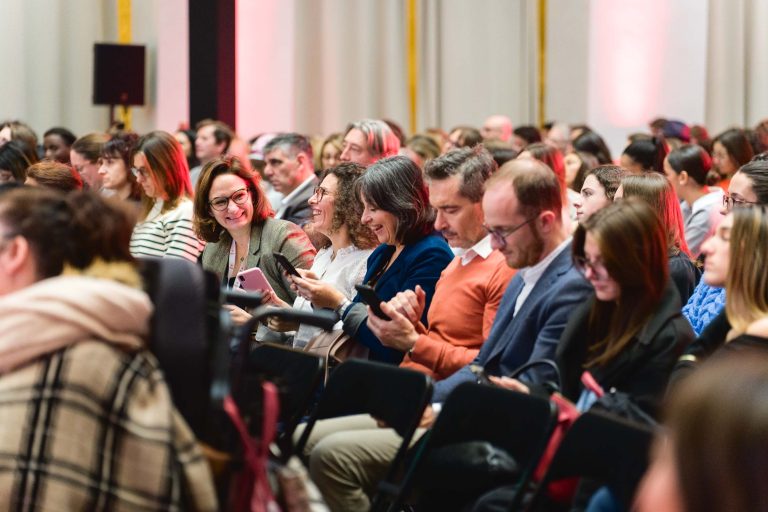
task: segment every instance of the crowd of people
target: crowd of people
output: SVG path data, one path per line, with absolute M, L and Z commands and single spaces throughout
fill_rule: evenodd
M 752 129 L 731 128 L 710 139 L 705 128 L 667 119 L 653 119 L 647 133 L 633 133 L 617 159 L 599 134 L 586 125 L 514 126 L 507 116 L 492 115 L 479 127 L 434 128 L 409 136 L 392 120 L 363 119 L 323 138 L 294 133 L 264 133 L 246 141 L 221 120 L 202 120 L 194 130 L 137 134 L 118 127 L 78 136 L 62 126 L 46 130 L 41 144 L 32 128 L 17 120 L 0 124 L 0 296 L 0 451 L 0 507 L 84 509 L 216 509 L 216 496 L 204 457 L 174 406 L 158 365 L 146 348 L 152 306 L 135 265 L 143 257 L 187 259 L 215 275 L 223 289 L 258 291 L 272 308 L 325 309 L 338 313 L 337 329 L 352 337 L 356 356 L 424 373 L 436 381 L 430 406 L 426 407 L 414 444 L 433 424 L 447 398 L 460 383 L 477 381 L 478 366 L 495 386 L 545 397 L 558 390 L 583 413 L 601 400 L 596 388 L 621 392 L 634 407 L 670 427 L 658 433 L 651 467 L 635 501 L 640 511 L 759 510 L 768 500 L 759 478 L 768 467 L 765 389 L 768 381 L 768 287 L 768 121 Z M 305 447 L 309 473 L 332 511 L 366 510 L 399 446 L 398 434 L 368 415 L 318 421 Z M 258 324 L 253 339 L 305 350 L 321 330 L 273 316 Z M 609 491 L 584 496 L 585 510 L 624 510 Z M 491 491 L 478 510 L 505 510 L 508 493 Z M 247 324 L 253 312 L 229 303 L 224 308 L 235 325 Z M 381 303 L 371 308 L 357 290 L 358 284 L 372 288 Z M 556 366 L 536 365 L 511 379 L 517 368 L 537 360 L 553 360 Z

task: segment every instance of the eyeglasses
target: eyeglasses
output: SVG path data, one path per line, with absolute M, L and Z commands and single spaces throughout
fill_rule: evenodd
M 249 191 L 244 188 L 236 191 L 231 195 L 227 197 L 217 197 L 210 201 L 209 205 L 213 210 L 220 211 L 225 211 L 228 207 L 230 200 L 237 205 L 242 205 L 249 199 Z
M 506 248 L 507 244 L 507 238 L 515 232 L 523 227 L 537 218 L 537 216 L 528 219 L 516 226 L 509 228 L 490 228 L 487 226 L 483 226 L 487 233 L 494 238 L 502 249 Z
M 149 171 L 143 167 L 131 167 L 131 172 L 136 179 L 140 176 L 144 178 L 145 179 L 149 179 Z
M 603 262 L 601 261 L 591 261 L 584 256 L 574 256 L 574 263 L 576 267 L 582 274 L 586 274 L 587 269 L 591 270 L 596 279 L 603 279 L 608 277 L 608 272 Z
M 316 186 L 313 192 L 313 196 L 316 197 L 318 202 L 322 201 L 323 197 L 327 195 L 331 197 L 334 195 L 330 193 L 327 190 L 320 186 Z
M 757 202 L 753 202 L 735 198 L 727 193 L 723 197 L 723 206 L 728 212 L 735 206 L 742 206 L 750 204 L 760 204 Z

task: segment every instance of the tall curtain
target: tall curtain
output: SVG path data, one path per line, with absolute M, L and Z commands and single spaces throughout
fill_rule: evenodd
M 707 60 L 706 107 L 706 123 L 713 135 L 731 126 L 753 126 L 762 119 L 768 117 L 768 54 L 768 34 L 765 29 L 765 23 L 768 18 L 768 0 L 709 0 L 709 15 Z

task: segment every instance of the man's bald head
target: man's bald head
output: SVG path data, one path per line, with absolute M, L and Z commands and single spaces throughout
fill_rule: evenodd
M 505 142 L 509 141 L 513 132 L 513 127 L 511 119 L 509 117 L 502 115 L 492 115 L 486 119 L 481 129 L 482 137 L 486 140 L 496 139 Z

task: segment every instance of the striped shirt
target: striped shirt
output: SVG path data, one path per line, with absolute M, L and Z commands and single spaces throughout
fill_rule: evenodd
M 162 213 L 163 201 L 158 199 L 145 220 L 140 222 L 135 226 L 130 243 L 130 251 L 133 256 L 173 257 L 196 261 L 203 249 L 205 244 L 197 238 L 194 232 L 192 223 L 193 211 L 193 204 L 191 200 L 184 198 L 175 209 Z

